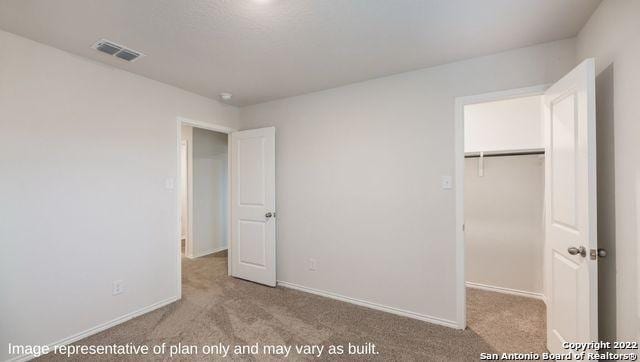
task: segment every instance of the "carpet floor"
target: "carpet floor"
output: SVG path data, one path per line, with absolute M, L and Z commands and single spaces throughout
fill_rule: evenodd
M 198 349 L 172 357 L 178 360 L 214 360 L 223 359 L 214 348 L 205 352 L 203 346 L 232 345 L 227 359 L 242 360 L 281 360 L 283 355 L 262 354 L 263 345 L 287 345 L 294 346 L 287 358 L 295 360 L 313 360 L 313 355 L 296 352 L 295 346 L 312 345 L 325 346 L 320 359 L 328 360 L 464 361 L 478 360 L 481 353 L 512 352 L 545 352 L 545 306 L 541 301 L 472 289 L 468 290 L 468 329 L 461 331 L 366 308 L 282 287 L 271 288 L 227 276 L 227 258 L 224 252 L 191 260 L 183 259 L 183 292 L 181 300 L 79 341 L 75 345 L 107 345 L 132 343 L 138 345 L 197 345 Z M 113 356 L 72 356 L 70 360 L 165 360 L 170 358 L 168 346 L 165 354 Z M 360 352 L 372 352 L 363 348 L 374 343 L 377 354 L 348 355 L 349 344 L 361 346 Z M 233 346 L 251 346 L 259 342 L 257 355 L 248 350 L 238 354 L 233 353 Z M 329 355 L 329 345 L 344 346 L 344 354 Z M 69 360 L 63 356 L 51 354 L 39 357 L 43 360 Z

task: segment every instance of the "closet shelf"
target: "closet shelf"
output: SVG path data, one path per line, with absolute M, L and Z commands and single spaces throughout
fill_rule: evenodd
M 545 148 L 538 148 L 536 149 L 509 150 L 499 151 L 488 151 L 482 152 L 482 157 L 495 157 L 508 156 L 531 155 L 538 155 L 545 154 Z M 465 158 L 477 158 L 481 156 L 481 152 L 465 152 Z

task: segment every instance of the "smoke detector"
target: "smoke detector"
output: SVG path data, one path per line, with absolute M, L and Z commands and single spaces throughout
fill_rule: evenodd
M 118 58 L 125 61 L 129 62 L 133 62 L 139 58 L 145 56 L 142 52 L 136 51 L 128 48 L 106 39 L 102 39 L 93 44 L 92 48 L 104 53 Z
M 232 100 L 231 99 L 233 95 L 231 93 L 223 92 L 224 93 L 220 93 L 220 98 L 226 101 Z

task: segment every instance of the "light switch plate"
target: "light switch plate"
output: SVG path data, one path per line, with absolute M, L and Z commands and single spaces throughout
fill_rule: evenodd
M 448 176 L 448 175 L 446 176 L 441 176 L 441 185 L 442 189 L 452 189 L 452 176 Z

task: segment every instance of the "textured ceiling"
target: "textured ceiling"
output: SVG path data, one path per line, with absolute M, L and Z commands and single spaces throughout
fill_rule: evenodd
M 597 6 L 600 0 L 264 0 L 0 0 L 0 28 L 25 37 L 215 99 L 221 91 L 235 94 L 229 103 L 242 106 L 338 86 L 377 77 L 521 47 L 575 36 Z M 134 63 L 127 63 L 94 50 L 89 47 L 100 38 L 107 38 L 148 55 Z

